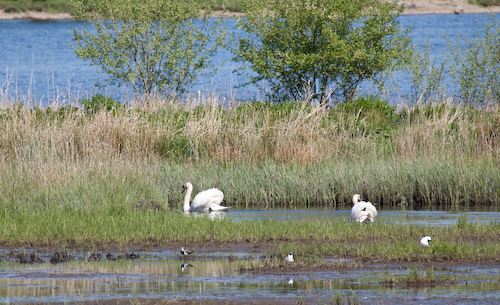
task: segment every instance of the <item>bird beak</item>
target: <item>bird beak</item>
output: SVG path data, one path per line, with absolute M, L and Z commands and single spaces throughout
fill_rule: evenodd
M 182 187 L 181 193 L 183 193 L 185 191 L 186 187 L 184 184 Z

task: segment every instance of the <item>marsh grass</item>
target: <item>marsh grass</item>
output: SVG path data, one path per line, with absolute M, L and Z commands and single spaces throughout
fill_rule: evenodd
M 65 248 L 75 247 L 89 250 L 105 249 L 110 245 L 125 247 L 137 245 L 155 247 L 163 244 L 182 243 L 192 244 L 209 242 L 220 243 L 263 243 L 270 246 L 268 256 L 271 263 L 282 263 L 285 253 L 292 251 L 298 263 L 315 264 L 320 262 L 326 257 L 344 259 L 355 258 L 358 262 L 373 261 L 466 261 L 471 262 L 498 261 L 500 250 L 500 225 L 470 224 L 466 226 L 438 227 L 425 228 L 412 225 L 396 224 L 376 224 L 369 226 L 362 226 L 345 221 L 311 220 L 304 221 L 260 220 L 235 221 L 224 219 L 214 221 L 207 217 L 189 217 L 178 211 L 163 210 L 154 212 L 147 210 L 137 210 L 128 203 L 125 195 L 113 194 L 111 202 L 106 199 L 107 195 L 97 194 L 93 196 L 83 196 L 81 205 L 43 206 L 4 204 L 4 208 L 0 210 L 0 239 L 5 247 L 28 247 L 50 245 Z M 432 235 L 433 243 L 431 248 L 419 247 L 418 240 L 425 235 Z M 116 198 L 124 198 L 122 203 Z
M 327 304 L 338 305 L 354 305 L 363 304 L 363 303 L 359 301 L 357 295 L 353 293 L 352 294 L 352 295 L 343 296 L 339 293 L 336 293 L 335 295 L 330 302 L 325 303 Z
M 394 285 L 426 286 L 440 285 L 445 284 L 454 284 L 458 283 L 458 278 L 445 275 L 438 275 L 433 267 L 425 268 L 423 269 L 415 267 L 408 269 L 406 274 L 402 276 L 398 276 L 390 272 L 385 273 L 383 283 Z
M 0 110 L 0 169 L 2 194 L 20 204 L 46 202 L 74 202 L 77 198 L 66 198 L 91 190 L 90 196 L 102 195 L 112 188 L 114 196 L 124 196 L 135 202 L 140 198 L 162 202 L 167 207 L 176 207 L 181 200 L 178 188 L 186 180 L 193 182 L 196 191 L 217 186 L 225 193 L 226 203 L 234 207 L 326 207 L 341 208 L 349 205 L 352 193 L 359 193 L 382 208 L 403 205 L 408 208 L 453 208 L 495 206 L 500 202 L 500 170 L 498 166 L 499 151 L 500 117 L 498 109 L 472 109 L 448 105 L 409 108 L 401 114 L 396 114 L 378 101 L 370 101 L 338 109 L 328 109 L 311 106 L 306 102 L 274 105 L 258 102 L 223 108 L 210 101 L 202 105 L 174 105 L 151 101 L 135 107 L 114 107 L 112 102 L 101 108 L 87 105 L 83 107 L 67 106 L 55 109 L 27 108 L 21 105 L 12 105 Z

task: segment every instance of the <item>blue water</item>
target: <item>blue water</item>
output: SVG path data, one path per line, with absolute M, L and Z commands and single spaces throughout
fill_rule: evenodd
M 484 211 L 485 212 L 429 211 L 391 210 L 383 210 L 378 212 L 376 219 L 376 223 L 393 224 L 404 224 L 421 226 L 426 227 L 438 227 L 453 226 L 457 224 L 460 219 L 465 219 L 471 223 L 478 223 L 487 224 L 500 223 L 500 212 Z M 206 214 L 198 214 L 193 216 L 198 217 L 209 217 L 213 219 L 220 219 L 225 218 L 237 221 L 263 219 L 294 220 L 305 220 L 318 219 L 336 221 L 349 221 L 351 210 L 326 210 L 322 209 L 300 210 L 235 210 L 231 209 L 227 212 L 222 212 Z
M 71 101 L 101 93 L 124 101 L 131 96 L 129 92 L 117 87 L 95 87 L 96 83 L 104 84 L 105 75 L 76 56 L 72 49 L 72 29 L 83 27 L 83 22 L 67 20 L 44 22 L 25 20 L 0 20 L 0 27 L 0 100 L 22 100 L 37 105 L 41 103 L 46 104 L 64 101 Z M 405 28 L 413 27 L 410 35 L 416 44 L 424 46 L 428 37 L 431 48 L 431 56 L 437 60 L 441 60 L 446 45 L 445 32 L 453 42 L 460 33 L 470 39 L 476 27 L 476 23 L 482 24 L 490 19 L 491 14 L 476 14 L 454 15 L 418 15 L 400 16 L 401 25 Z M 213 60 L 220 69 L 214 76 L 201 76 L 188 93 L 197 96 L 198 92 L 203 95 L 215 94 L 242 99 L 259 98 L 264 96 L 256 87 L 235 88 L 233 87 L 248 80 L 232 72 L 239 65 L 231 60 L 231 52 L 222 49 Z M 227 18 L 226 24 L 229 33 L 240 31 L 234 28 L 236 20 Z

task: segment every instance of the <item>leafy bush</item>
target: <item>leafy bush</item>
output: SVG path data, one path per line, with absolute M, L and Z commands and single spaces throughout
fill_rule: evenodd
M 75 17 L 89 22 L 93 29 L 84 28 L 73 30 L 74 50 L 77 56 L 102 70 L 108 77 L 106 81 L 111 84 L 124 85 L 132 89 L 136 96 L 153 94 L 164 95 L 173 100 L 186 91 L 186 87 L 196 79 L 202 71 L 215 68 L 210 58 L 223 43 L 225 35 L 223 20 L 209 22 L 209 15 L 214 7 L 206 5 L 202 8 L 196 1 L 181 1 L 167 0 L 147 1 L 125 0 L 116 1 L 100 0 L 71 0 L 75 7 Z
M 117 102 L 110 97 L 106 97 L 100 94 L 98 94 L 93 96 L 91 100 L 89 99 L 84 99 L 79 102 L 83 107 L 83 108 L 87 113 L 91 113 L 93 114 L 103 110 L 109 111 L 124 108 L 124 105 Z
M 375 96 L 369 96 L 367 97 L 361 97 L 355 100 L 343 103 L 338 106 L 338 111 L 343 112 L 349 117 L 358 117 L 357 124 L 360 125 L 363 121 L 371 131 L 383 131 L 387 132 L 393 128 L 399 120 L 400 116 L 395 113 L 396 108 L 389 105 L 387 101 L 381 99 Z
M 257 0 L 246 2 L 245 17 L 238 20 L 238 24 L 248 36 L 240 39 L 233 52 L 237 55 L 232 59 L 243 63 L 240 71 L 248 76 L 250 83 L 258 84 L 262 82 L 269 87 L 268 98 L 274 101 L 291 100 L 300 100 L 309 95 L 322 100 L 337 96 L 345 101 L 352 99 L 358 87 L 361 83 L 406 60 L 407 48 L 410 42 L 407 32 L 402 30 L 398 18 L 401 8 L 397 1 L 365 0 L 354 1 L 342 0 L 338 1 L 322 0 L 318 1 L 284 0 L 274 1 Z M 246 68 L 252 69 L 253 73 L 247 73 Z
M 449 59 L 448 67 L 453 81 L 458 87 L 457 97 L 468 106 L 472 104 L 479 105 L 499 104 L 500 98 L 500 28 L 495 16 L 491 16 L 491 22 L 486 22 L 481 29 L 476 29 L 472 40 L 468 40 L 461 35 L 459 36 L 454 45 L 448 38 L 448 43 L 449 53 L 447 54 Z

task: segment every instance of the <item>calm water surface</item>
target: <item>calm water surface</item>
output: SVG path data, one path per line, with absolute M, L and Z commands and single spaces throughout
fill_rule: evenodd
M 78 21 L 61 21 L 39 22 L 27 20 L 0 20 L 0 82 L 0 96 L 10 100 L 17 98 L 27 99 L 37 104 L 42 100 L 45 105 L 57 101 L 73 100 L 101 93 L 125 100 L 131 94 L 119 88 L 113 87 L 96 88 L 95 84 L 104 82 L 105 77 L 86 62 L 76 57 L 71 47 L 72 42 L 71 33 L 74 28 L 80 28 L 85 24 Z M 445 33 L 454 41 L 461 32 L 466 37 L 471 38 L 477 22 L 481 23 L 490 18 L 490 14 L 465 14 L 463 15 L 427 15 L 401 16 L 401 24 L 406 28 L 412 27 L 411 37 L 418 45 L 424 45 L 429 37 L 431 48 L 431 56 L 438 58 L 443 55 L 443 51 L 446 47 Z M 197 96 L 199 90 L 203 95 L 216 94 L 223 97 L 234 97 L 243 99 L 263 97 L 262 93 L 253 86 L 235 89 L 234 86 L 248 81 L 232 72 L 239 65 L 231 60 L 231 52 L 222 50 L 213 58 L 220 71 L 213 76 L 200 77 L 190 93 Z M 227 19 L 228 32 L 239 34 L 238 30 L 234 28 L 235 19 Z
M 461 217 L 466 217 L 468 222 L 491 224 L 489 223 L 500 223 L 500 212 L 461 212 L 439 211 L 417 211 L 395 210 L 389 211 L 379 211 L 376 220 L 378 222 L 400 224 L 409 224 L 425 226 L 446 226 L 455 225 Z M 222 213 L 218 215 L 212 215 L 215 217 L 225 217 L 237 220 L 252 219 L 264 219 L 269 218 L 286 220 L 287 219 L 328 219 L 332 220 L 345 219 L 350 220 L 350 211 L 336 210 L 233 210 L 227 213 Z
M 383 283 L 385 276 L 389 273 L 393 276 L 405 276 L 414 266 L 409 264 L 387 265 L 368 265 L 363 269 L 350 270 L 300 271 L 268 271 L 257 272 L 245 271 L 260 263 L 256 258 L 242 256 L 232 260 L 213 258 L 190 259 L 188 267 L 183 267 L 184 261 L 175 258 L 174 252 L 152 253 L 153 259 L 140 259 L 132 261 L 105 261 L 93 262 L 75 261 L 54 265 L 48 264 L 21 265 L 11 262 L 0 262 L 0 303 L 53 302 L 73 302 L 141 298 L 219 300 L 247 300 L 272 299 L 289 302 L 294 305 L 300 297 L 313 299 L 320 303 L 329 302 L 337 293 L 345 296 L 354 294 L 365 304 L 384 304 L 404 301 L 405 304 L 418 304 L 424 300 L 427 304 L 439 304 L 441 297 L 466 300 L 470 304 L 490 304 L 484 302 L 500 302 L 500 284 L 499 277 L 500 265 L 487 265 L 435 267 L 436 276 L 447 276 L 468 279 L 452 285 L 446 284 L 420 288 L 401 286 L 388 286 Z M 148 257 L 149 253 L 140 253 L 142 257 Z M 214 253 L 215 257 L 224 254 Z

